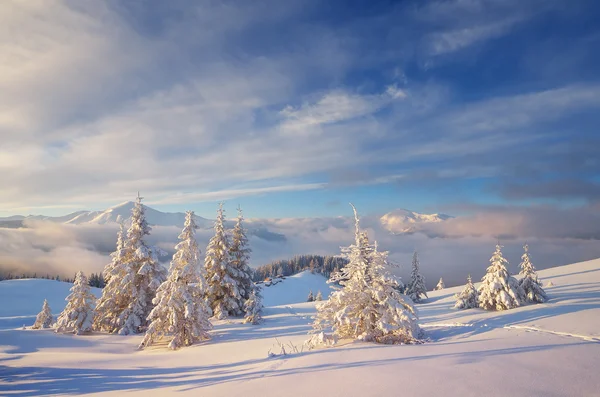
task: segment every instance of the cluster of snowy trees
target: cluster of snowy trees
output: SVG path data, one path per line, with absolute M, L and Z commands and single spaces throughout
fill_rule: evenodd
M 50 306 L 45 299 L 43 305 L 41 312 L 36 316 L 36 320 L 31 329 L 41 329 L 55 327 L 55 332 L 65 332 L 79 334 L 91 331 L 95 311 L 96 297 L 91 293 L 88 279 L 81 271 L 76 274 L 74 282 L 66 299 L 67 303 L 65 308 L 58 317 L 55 324 Z
M 318 291 L 317 295 L 315 296 L 312 291 L 311 289 L 307 298 L 307 302 L 320 301 L 324 300 L 323 299 L 323 297 L 321 291 Z
M 419 341 L 420 329 L 417 323 L 418 318 L 416 310 L 412 304 L 399 290 L 400 286 L 397 280 L 386 271 L 389 266 L 387 259 L 388 253 L 378 249 L 377 243 L 370 243 L 367 234 L 360 230 L 359 219 L 355 209 L 355 243 L 342 249 L 342 254 L 349 262 L 340 271 L 332 274 L 328 282 L 339 285 L 327 300 L 317 305 L 317 312 L 313 325 L 313 332 L 319 333 L 331 328 L 335 337 L 356 339 L 384 343 L 415 343 Z
M 538 277 L 530 258 L 528 245 L 524 245 L 524 253 L 521 258 L 520 273 L 521 279 L 517 280 L 507 269 L 508 261 L 503 257 L 500 245 L 496 245 L 496 249 L 490 260 L 491 264 L 482 280 L 482 284 L 476 289 L 469 274 L 466 285 L 462 292 L 456 295 L 455 309 L 466 309 L 478 307 L 488 310 L 506 310 L 530 303 L 541 303 L 547 301 L 547 296 Z
M 314 273 L 319 273 L 328 278 L 335 272 L 339 272 L 343 266 L 347 263 L 347 259 L 337 256 L 303 255 L 297 255 L 290 259 L 277 261 L 257 267 L 254 271 L 253 277 L 254 281 L 262 281 L 269 277 L 284 276 L 290 276 L 301 272 L 305 270 L 309 270 Z
M 144 332 L 148 325 L 148 316 L 153 307 L 153 300 L 160 285 L 166 278 L 166 270 L 159 262 L 158 257 L 163 255 L 162 250 L 148 245 L 145 240 L 152 230 L 146 221 L 144 208 L 141 202 L 142 198 L 138 196 L 132 211 L 130 227 L 126 230 L 122 221 L 118 234 L 116 251 L 111 254 L 112 260 L 105 268 L 103 272 L 106 280 L 106 285 L 97 305 L 94 323 L 94 329 L 101 331 L 126 335 Z
M 89 284 L 91 287 L 102 288 L 106 285 L 104 277 L 102 273 L 98 273 L 91 273 L 88 279 L 89 280 Z
M 225 214 L 220 205 L 215 223 L 215 234 L 209 241 L 204 262 L 207 274 L 207 301 L 216 319 L 221 319 L 231 316 L 237 316 L 244 313 L 244 304 L 249 298 L 253 288 L 252 277 L 252 272 L 248 264 L 250 250 L 247 237 L 242 226 L 243 217 L 240 210 L 238 216 L 238 220 L 233 230 L 231 241 L 224 227 Z
M 71 293 L 67 298 L 67 305 L 56 321 L 56 332 L 71 332 L 79 334 L 94 330 L 125 335 L 146 333 L 139 348 L 147 347 L 160 339 L 169 339 L 169 347 L 174 349 L 207 339 L 212 325 L 208 319 L 212 316 L 221 319 L 231 315 L 246 315 L 245 322 L 256 324 L 261 321 L 262 299 L 259 289 L 255 288 L 251 280 L 251 270 L 248 264 L 250 252 L 241 210 L 238 208 L 238 218 L 230 240 L 229 233 L 224 227 L 224 211 L 221 204 L 214 227 L 215 234 L 208 244 L 204 265 L 200 265 L 200 250 L 197 245 L 195 215 L 191 210 L 187 212 L 183 229 L 168 271 L 159 263 L 158 257 L 165 254 L 159 248 L 150 246 L 145 241 L 151 230 L 146 220 L 140 196 L 132 209 L 131 223 L 127 231 L 122 221 L 117 238 L 117 247 L 104 271 L 106 286 L 97 302 L 90 290 L 89 281 L 82 272 L 77 273 Z M 51 326 L 53 320 L 50 308 L 45 300 L 42 311 L 38 316 L 33 328 L 46 328 Z
M 4 280 L 23 279 L 42 279 L 53 280 L 72 283 L 76 280 L 76 274 L 73 278 L 65 277 L 61 278 L 60 275 L 50 276 L 49 274 L 43 275 L 38 275 L 37 272 L 31 273 L 23 273 L 19 275 L 13 274 L 12 272 L 4 273 L 0 272 L 0 281 Z M 91 273 L 89 278 L 88 278 L 90 286 L 99 288 L 103 288 L 105 284 L 103 277 L 101 273 Z
M 11 271 L 7 273 L 0 273 L 0 281 L 4 280 L 27 279 L 43 279 L 61 281 L 70 283 L 74 282 L 75 278 L 64 277 L 62 278 L 58 275 L 52 276 L 48 274 L 44 275 L 39 275 L 35 272 L 31 273 L 13 274 Z

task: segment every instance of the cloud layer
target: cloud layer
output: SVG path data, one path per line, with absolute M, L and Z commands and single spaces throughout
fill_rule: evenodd
M 391 261 L 401 266 L 395 271 L 405 279 L 409 276 L 411 259 L 414 249 L 419 252 L 424 273 L 432 287 L 443 276 L 448 286 L 462 284 L 468 273 L 477 279 L 483 275 L 496 242 L 500 241 L 511 264 L 511 271 L 517 272 L 523 243 L 529 243 L 534 259 L 534 263 L 539 269 L 600 257 L 600 223 L 597 215 L 591 216 L 588 208 L 563 209 L 547 207 L 535 208 L 503 208 L 487 209 L 474 215 L 454 218 L 443 222 L 414 224 L 416 232 L 408 234 L 393 234 L 382 227 L 378 217 L 364 217 L 360 223 L 372 239 L 377 240 L 381 249 L 389 251 Z M 17 272 L 70 275 L 79 270 L 98 273 L 110 260 L 108 255 L 114 248 L 117 227 L 113 224 L 99 225 L 68 225 L 42 221 L 28 221 L 26 229 L 0 229 L 0 268 Z M 257 266 L 274 260 L 289 258 L 297 254 L 338 255 L 341 247 L 353 242 L 354 224 L 350 217 L 331 218 L 250 219 L 246 226 L 261 233 L 251 233 L 250 242 L 253 250 L 252 265 Z M 154 226 L 148 242 L 172 254 L 180 228 L 173 226 Z M 199 246 L 204 249 L 212 235 L 212 229 L 201 229 L 198 233 Z M 272 238 L 266 231 L 286 238 Z
M 48 211 L 59 206 L 73 209 L 111 204 L 132 196 L 138 189 L 157 204 L 176 205 L 286 191 L 321 190 L 338 176 L 365 170 L 369 178 L 353 178 L 355 184 L 372 183 L 385 184 L 400 174 L 408 180 L 443 169 L 462 181 L 485 174 L 484 191 L 512 201 L 527 198 L 573 199 L 596 197 L 590 172 L 599 170 L 592 158 L 576 187 L 567 183 L 568 154 L 586 157 L 586 142 L 591 138 L 600 101 L 600 87 L 595 79 L 577 80 L 568 76 L 588 76 L 583 68 L 596 61 L 575 56 L 560 71 L 541 65 L 532 76 L 529 61 L 540 49 L 537 27 L 552 20 L 569 25 L 568 15 L 593 17 L 595 9 L 568 7 L 561 1 L 530 2 L 469 0 L 414 2 L 352 10 L 333 3 L 329 8 L 316 1 L 257 1 L 250 7 L 244 2 L 192 2 L 133 4 L 56 1 L 50 3 L 7 1 L 0 5 L 0 50 L 5 55 L 0 66 L 0 132 L 4 146 L 0 156 L 0 206 L 4 213 Z M 549 180 L 534 192 L 503 181 L 525 148 L 529 149 L 528 168 L 545 171 Z M 594 47 L 594 31 L 584 31 L 578 36 L 544 37 L 545 49 L 569 40 L 578 48 Z M 521 42 L 522 46 L 506 46 L 503 39 Z M 504 62 L 520 66 L 503 73 Z

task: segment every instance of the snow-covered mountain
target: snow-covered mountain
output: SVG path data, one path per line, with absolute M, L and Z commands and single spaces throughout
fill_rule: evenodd
M 385 214 L 380 219 L 381 225 L 387 230 L 395 234 L 404 233 L 409 233 L 415 231 L 415 225 L 421 223 L 430 223 L 441 222 L 452 218 L 451 216 L 444 214 L 423 214 L 404 209 L 398 209 Z
M 15 223 L 31 220 L 39 220 L 76 225 L 93 224 L 97 225 L 115 223 L 120 215 L 124 221 L 130 217 L 134 202 L 128 201 L 101 211 L 78 211 L 63 216 L 53 217 L 37 215 L 21 216 L 13 216 L 0 219 L 0 227 L 14 227 Z M 273 233 L 274 230 L 281 231 L 297 229 L 299 224 L 307 226 L 316 231 L 325 230 L 332 226 L 339 228 L 353 227 L 353 221 L 351 217 L 330 217 L 328 218 L 298 218 L 276 219 L 247 219 L 247 226 L 252 234 L 268 240 L 276 239 L 285 240 L 280 233 Z M 423 214 L 404 209 L 399 209 L 388 213 L 377 219 L 368 217 L 364 219 L 365 224 L 374 223 L 395 234 L 409 233 L 415 231 L 415 225 L 419 223 L 440 222 L 453 217 L 443 214 Z M 180 212 L 171 213 L 159 211 L 144 205 L 148 224 L 162 226 L 174 226 L 181 227 L 184 222 L 185 214 Z M 211 228 L 214 221 L 197 216 L 197 223 L 200 228 Z M 226 225 L 233 227 L 233 221 L 228 220 Z
M 41 220 L 59 223 L 79 225 L 86 224 L 105 224 L 117 222 L 119 215 L 123 220 L 127 220 L 130 216 L 134 203 L 129 201 L 109 208 L 103 211 L 79 211 L 62 216 L 53 217 L 37 215 L 21 216 L 14 216 L 6 218 L 0 218 L 0 222 L 5 221 L 12 221 L 19 220 L 23 221 L 32 220 Z M 181 226 L 184 224 L 185 214 L 180 212 L 172 213 L 159 211 L 144 205 L 147 220 L 150 225 L 167 226 Z M 207 227 L 212 226 L 212 221 L 201 217 L 197 216 L 197 222 L 200 227 Z

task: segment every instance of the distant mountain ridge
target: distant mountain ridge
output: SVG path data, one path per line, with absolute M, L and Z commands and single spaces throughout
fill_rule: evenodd
M 100 225 L 101 224 L 116 223 L 119 216 L 125 221 L 130 218 L 134 202 L 128 201 L 101 211 L 78 211 L 63 216 L 53 217 L 37 215 L 21 216 L 18 215 L 5 218 L 0 218 L 0 222 L 36 220 L 75 225 L 92 224 Z M 172 213 L 159 211 L 145 205 L 144 206 L 147 221 L 150 225 L 163 226 L 183 226 L 186 214 L 180 212 Z M 196 216 L 197 222 L 200 227 L 212 226 L 212 221 L 202 217 Z
M 125 221 L 129 220 L 134 203 L 128 201 L 101 211 L 78 211 L 62 216 L 53 217 L 37 215 L 22 216 L 18 215 L 0 218 L 0 227 L 20 228 L 29 220 L 45 221 L 73 225 L 100 225 L 116 223 L 119 216 Z M 387 213 L 379 218 L 371 218 L 386 230 L 394 234 L 413 233 L 416 229 L 417 224 L 439 222 L 453 218 L 445 214 L 424 214 L 404 209 L 398 209 Z M 284 235 L 272 231 L 292 228 L 295 219 L 247 219 L 247 226 L 250 233 L 266 240 L 278 240 L 282 241 L 286 239 Z M 161 212 L 145 205 L 144 206 L 148 223 L 153 226 L 171 226 L 182 227 L 185 219 L 185 214 L 181 212 Z M 322 230 L 334 225 L 338 227 L 351 227 L 353 223 L 350 217 L 339 217 L 335 218 L 304 218 L 295 220 L 299 222 L 314 224 L 315 231 Z M 200 228 L 207 229 L 213 226 L 213 220 L 197 216 L 197 223 Z M 226 221 L 227 227 L 233 227 L 233 220 Z
M 403 233 L 410 233 L 416 230 L 416 224 L 423 223 L 433 223 L 442 222 L 454 217 L 444 214 L 423 214 L 405 209 L 398 209 L 385 214 L 379 219 L 382 226 L 387 230 L 394 234 Z

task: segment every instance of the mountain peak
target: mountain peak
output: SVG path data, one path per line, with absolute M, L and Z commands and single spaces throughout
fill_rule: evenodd
M 397 209 L 383 215 L 380 219 L 382 226 L 389 231 L 393 233 L 409 233 L 415 231 L 416 228 L 416 224 L 421 223 L 443 222 L 453 217 L 445 214 L 440 214 L 436 213 L 432 214 L 424 214 L 405 209 Z

